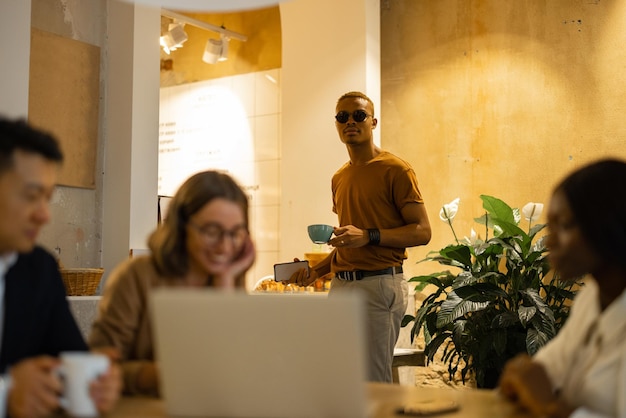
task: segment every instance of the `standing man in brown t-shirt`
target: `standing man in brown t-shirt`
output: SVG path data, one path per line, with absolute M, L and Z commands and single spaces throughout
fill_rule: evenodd
M 366 295 L 366 328 L 368 341 L 369 363 L 368 379 L 372 381 L 392 382 L 393 351 L 407 306 L 408 287 L 402 272 L 402 263 L 406 257 L 406 248 L 426 244 L 431 240 L 431 230 L 427 214 L 414 171 L 407 162 L 377 147 L 373 141 L 373 130 L 377 125 L 377 120 L 374 116 L 374 105 L 370 98 L 359 92 L 349 92 L 340 97 L 336 106 L 336 127 L 341 141 L 346 145 L 350 160 L 335 173 L 332 180 L 333 211 L 337 213 L 340 226 L 333 229 L 335 236 L 328 243 L 335 247 L 328 257 L 311 269 L 310 275 L 305 277 L 304 270 L 291 280 L 305 286 L 331 271 L 336 275 L 331 284 L 331 293 L 349 291 L 359 291 Z

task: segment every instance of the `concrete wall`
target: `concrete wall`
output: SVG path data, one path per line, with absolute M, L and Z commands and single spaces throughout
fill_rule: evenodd
M 469 1 L 463 0 L 395 0 L 382 2 L 381 16 L 382 72 L 383 100 L 380 121 L 383 133 L 383 146 L 407 159 L 416 169 L 433 227 L 433 240 L 429 246 L 413 250 L 407 267 L 414 272 L 423 269 L 439 271 L 441 266 L 413 265 L 416 260 L 454 240 L 450 230 L 437 216 L 441 205 L 457 197 L 461 198 L 459 213 L 454 221 L 457 236 L 469 235 L 472 219 L 482 214 L 479 194 L 489 194 L 501 198 L 514 207 L 520 207 L 530 201 L 547 203 L 552 186 L 569 171 L 595 158 L 607 155 L 626 157 L 625 79 L 626 53 L 626 0 L 575 2 L 566 0 L 505 2 L 498 0 Z
M 41 233 L 40 243 L 58 254 L 64 267 L 102 267 L 102 245 L 102 158 L 104 146 L 103 132 L 100 124 L 98 139 L 98 157 L 96 161 L 96 189 L 86 189 L 58 186 L 51 205 L 52 221 Z M 78 0 L 55 1 L 45 0 L 32 0 L 31 26 L 35 28 L 71 39 L 101 47 L 100 91 L 103 92 L 106 73 L 102 58 L 105 45 L 106 15 L 106 0 L 97 0 L 86 2 Z M 101 93 L 99 106 L 100 120 L 104 119 L 104 97 Z
M 52 222 L 43 232 L 39 242 L 58 253 L 64 267 L 105 267 L 105 277 L 114 267 L 127 257 L 130 248 L 144 248 L 147 235 L 157 224 L 157 195 L 156 190 L 157 168 L 158 110 L 158 48 L 148 48 L 159 35 L 160 13 L 156 9 L 108 0 L 96 0 L 87 2 L 79 0 L 32 0 L 32 27 L 101 47 L 99 132 L 95 190 L 59 186 L 52 203 Z
M 28 87 L 29 79 L 28 75 L 30 51 L 30 24 L 31 5 L 29 1 L 16 0 L 5 0 L 0 3 L 0 39 L 11 39 L 11 42 L 5 42 L 0 45 L 0 53 L 4 57 L 0 64 L 0 105 L 0 114 L 11 118 L 27 116 L 28 108 Z

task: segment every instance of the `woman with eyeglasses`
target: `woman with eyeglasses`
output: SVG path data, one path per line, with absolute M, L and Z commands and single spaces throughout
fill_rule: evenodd
M 159 286 L 235 289 L 244 288 L 244 275 L 254 262 L 255 249 L 248 232 L 248 198 L 234 180 L 226 174 L 214 171 L 207 171 L 193 175 L 178 190 L 170 203 L 166 217 L 149 238 L 148 245 L 152 254 L 130 259 L 116 268 L 106 282 L 97 318 L 93 325 L 89 340 L 90 347 L 115 346 L 121 353 L 125 394 L 159 395 L 159 379 L 158 366 L 154 360 L 154 351 L 148 305 L 148 294 L 151 289 Z
M 501 377 L 500 386 L 501 393 L 531 412 L 534 416 L 556 418 L 574 417 L 579 418 L 626 417 L 626 196 L 623 191 L 626 186 L 626 162 L 617 160 L 600 160 L 575 171 L 558 185 L 552 196 L 548 216 L 549 233 L 546 243 L 549 249 L 550 262 L 562 280 L 570 281 L 585 276 L 585 285 L 577 294 L 567 321 L 557 336 L 535 354 L 534 358 L 522 355 L 508 362 Z

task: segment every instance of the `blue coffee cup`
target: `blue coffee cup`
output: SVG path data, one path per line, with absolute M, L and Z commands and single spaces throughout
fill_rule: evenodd
M 327 243 L 330 239 L 333 233 L 333 227 L 329 225 L 323 224 L 314 224 L 307 227 L 309 237 L 314 243 L 318 244 L 322 244 Z

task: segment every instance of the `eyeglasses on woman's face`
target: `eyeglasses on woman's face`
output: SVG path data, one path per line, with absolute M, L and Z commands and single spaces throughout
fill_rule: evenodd
M 351 113 L 344 111 L 339 111 L 335 116 L 336 121 L 343 124 L 347 123 L 351 115 L 354 121 L 358 123 L 365 121 L 371 115 L 367 114 L 364 110 L 358 109 Z
M 200 226 L 190 221 L 188 224 L 196 231 L 200 234 L 204 243 L 209 246 L 213 246 L 221 243 L 227 235 L 231 240 L 233 247 L 242 247 L 249 234 L 246 225 L 239 225 L 230 230 L 226 230 L 220 225 L 216 223 L 210 223 Z

